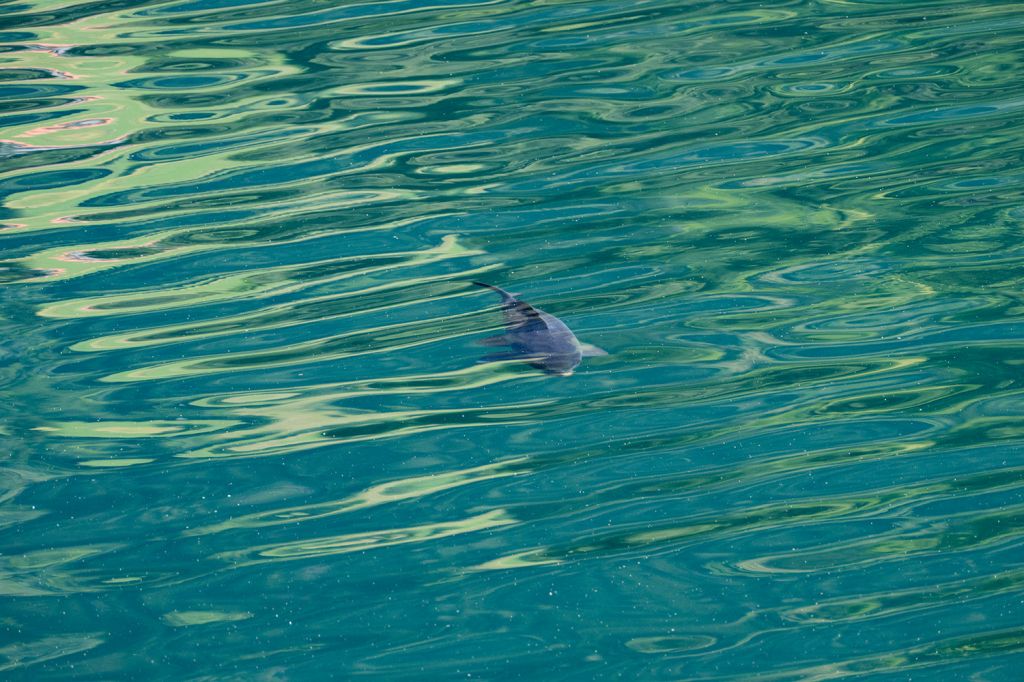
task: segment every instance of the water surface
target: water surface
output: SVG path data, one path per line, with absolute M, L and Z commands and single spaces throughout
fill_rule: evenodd
M 1024 7 L 1014 2 L 729 2 L 486 0 L 68 2 L 30 0 L 0 3 L 0 443 L 0 672 L 12 679 L 675 679 L 698 680 L 953 679 L 1012 680 L 1024 659 L 1024 427 L 1024 281 Z M 475 278 L 516 290 L 613 355 L 587 359 L 572 377 L 551 377 L 517 364 L 477 364 L 475 340 L 500 326 L 493 296 L 469 284 Z

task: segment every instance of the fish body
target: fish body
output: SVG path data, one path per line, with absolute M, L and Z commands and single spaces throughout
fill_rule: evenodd
M 605 351 L 589 344 L 581 343 L 568 326 L 555 316 L 538 309 L 499 287 L 479 282 L 473 284 L 493 290 L 501 296 L 501 303 L 506 329 L 506 333 L 481 339 L 482 344 L 492 346 L 508 346 L 510 350 L 485 356 L 481 361 L 522 360 L 547 373 L 565 376 L 571 375 L 584 356 L 608 355 Z

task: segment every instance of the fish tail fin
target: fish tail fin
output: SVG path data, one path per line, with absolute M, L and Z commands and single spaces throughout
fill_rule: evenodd
M 511 345 L 512 341 L 508 335 L 504 334 L 499 334 L 491 336 L 485 337 L 476 341 L 477 345 L 488 346 L 500 346 Z

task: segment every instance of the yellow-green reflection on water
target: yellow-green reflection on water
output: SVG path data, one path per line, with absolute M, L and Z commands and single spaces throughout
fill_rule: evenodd
M 614 678 L 707 680 L 901 678 L 1013 680 L 1024 656 L 1019 629 L 1022 532 L 1024 209 L 1024 8 L 1012 2 L 586 2 L 582 0 L 392 0 L 348 3 L 188 0 L 88 3 L 24 0 L 0 16 L 0 489 L 1 670 L 16 679 Z M 548 377 L 519 362 L 477 363 L 489 351 L 473 342 L 500 329 L 495 297 L 470 281 L 506 286 L 612 354 L 583 362 L 571 377 Z
M 408 527 L 322 537 L 254 547 L 241 550 L 219 553 L 213 557 L 228 562 L 234 567 L 241 567 L 255 563 L 317 558 L 332 555 L 362 552 L 367 550 L 411 543 L 418 543 L 515 524 L 517 520 L 501 509 L 455 521 L 447 521 Z
M 238 517 L 214 526 L 192 530 L 190 534 L 201 535 L 243 528 L 256 528 L 314 520 L 394 502 L 415 499 L 461 486 L 494 479 L 526 473 L 523 468 L 526 458 L 518 458 L 501 462 L 459 471 L 454 471 L 396 480 L 374 486 L 342 500 L 285 508 Z

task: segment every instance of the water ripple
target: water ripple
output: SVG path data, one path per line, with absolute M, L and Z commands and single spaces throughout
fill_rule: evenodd
M 459 0 L 60 2 L 30 0 L 7 6 L 0 27 L 0 383 L 3 388 L 0 589 L 6 599 L 0 670 L 37 679 L 135 677 L 222 678 L 605 678 L 721 680 L 934 676 L 946 679 L 1011 679 L 1022 657 L 1019 609 L 1024 491 L 1021 366 L 1024 11 L 1014 2 L 738 2 Z M 547 377 L 517 363 L 478 364 L 477 340 L 501 327 L 494 300 L 469 281 L 500 283 L 559 318 L 612 355 L 588 359 L 573 377 Z

